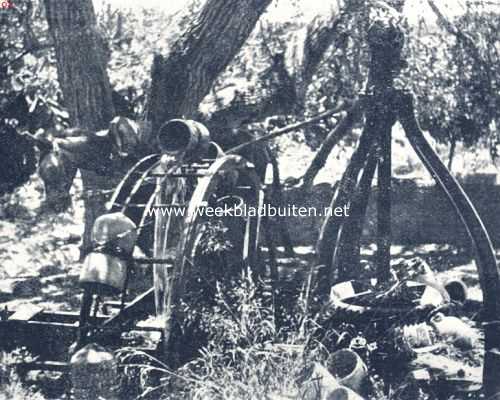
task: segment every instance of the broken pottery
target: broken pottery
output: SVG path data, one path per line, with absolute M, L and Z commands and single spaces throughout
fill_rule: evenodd
M 447 280 L 443 285 L 450 296 L 451 300 L 459 302 L 464 303 L 468 298 L 467 286 L 465 284 L 462 280 L 457 278 Z
M 361 392 L 363 384 L 367 376 L 367 366 L 357 353 L 348 349 L 341 349 L 330 355 L 327 362 L 329 371 L 334 377 L 338 379 L 339 384 L 347 387 L 357 392 Z
M 456 317 L 450 316 L 444 316 L 441 312 L 432 317 L 430 323 L 441 337 L 452 342 L 456 345 L 461 348 L 469 349 L 473 347 L 474 341 L 476 341 L 479 336 L 477 331 L 462 320 Z
M 338 380 L 334 378 L 328 370 L 319 363 L 315 363 L 312 367 L 309 377 L 301 386 L 297 400 L 327 400 L 332 392 L 340 386 Z
M 329 370 L 318 363 L 314 363 L 310 376 L 303 384 L 299 391 L 299 394 L 296 400 L 364 400 L 360 395 L 349 388 L 341 385 L 339 380 L 334 377 L 329 371 Z

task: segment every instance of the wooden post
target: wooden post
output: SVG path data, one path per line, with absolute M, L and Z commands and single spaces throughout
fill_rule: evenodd
M 390 275 L 390 259 L 391 237 L 391 166 L 391 126 L 387 126 L 381 132 L 379 139 L 377 148 L 378 156 L 378 172 L 377 212 L 377 278 L 378 282 L 386 282 Z
M 377 133 L 378 161 L 378 177 L 377 220 L 378 226 L 377 239 L 377 277 L 379 282 L 386 281 L 390 274 L 391 221 L 391 131 L 396 119 L 396 112 L 394 79 L 404 64 L 401 57 L 404 40 L 403 30 L 392 23 L 390 18 L 383 18 L 373 22 L 368 32 L 368 39 L 371 55 L 368 89 L 370 101 L 367 113 L 367 125 L 372 127 L 372 132 Z M 405 1 L 400 1 L 396 4 L 400 7 Z
M 332 261 L 332 271 L 338 271 L 338 280 L 342 281 L 355 278 L 360 273 L 360 244 L 363 224 L 365 217 L 371 190 L 372 183 L 377 163 L 377 155 L 374 145 L 364 166 L 362 175 L 356 188 L 355 193 L 349 204 L 349 215 L 340 229 L 338 237 L 338 242 L 335 248 Z M 347 265 L 350 270 L 345 270 Z
M 332 277 L 334 276 L 332 269 L 333 256 L 338 239 L 339 231 L 344 221 L 345 217 L 338 217 L 333 214 L 326 218 L 321 228 L 317 245 L 317 265 L 324 265 L 318 274 L 318 291 L 320 295 L 328 293 L 330 288 L 333 283 Z M 369 152 L 375 139 L 369 127 L 366 127 L 359 140 L 358 145 L 345 172 L 344 173 L 330 204 L 330 209 L 333 210 L 338 207 L 342 207 L 348 203 L 359 180 L 360 174 L 365 164 Z

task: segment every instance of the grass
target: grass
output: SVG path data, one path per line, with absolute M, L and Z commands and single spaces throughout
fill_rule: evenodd
M 300 326 L 303 321 L 302 315 L 294 318 L 296 329 L 280 330 L 276 323 L 276 312 L 271 291 L 263 281 L 255 281 L 250 271 L 246 271 L 239 279 L 232 281 L 230 287 L 217 284 L 215 301 L 211 307 L 203 307 L 201 318 L 204 322 L 201 328 L 208 337 L 208 343 L 202 347 L 197 357 L 176 370 L 170 369 L 166 364 L 143 353 L 124 348 L 120 353 L 120 359 L 126 366 L 126 371 L 130 379 L 141 387 L 140 399 L 261 399 L 281 395 L 296 395 L 299 389 L 296 380 L 304 371 L 308 363 L 319 355 L 314 351 L 305 356 L 304 348 L 310 337 Z
M 26 361 L 28 355 L 22 350 L 18 350 L 10 353 L 0 352 L 0 400 L 44 400 L 44 397 L 33 388 L 27 387 L 23 384 L 13 365 L 21 361 Z

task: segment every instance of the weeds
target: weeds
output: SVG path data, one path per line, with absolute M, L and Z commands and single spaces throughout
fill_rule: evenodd
M 20 349 L 10 353 L 0 352 L 0 400 L 22 400 L 26 399 L 35 400 L 41 400 L 45 399 L 42 395 L 30 388 L 25 387 L 22 383 L 20 378 L 17 373 L 14 365 L 20 362 L 28 360 L 28 355 L 25 350 Z
M 310 340 L 309 333 L 304 331 L 306 316 L 296 316 L 296 329 L 279 329 L 276 323 L 276 313 L 272 291 L 266 283 L 253 277 L 249 270 L 227 284 L 217 282 L 214 306 L 203 308 L 201 317 L 202 327 L 208 338 L 208 344 L 202 347 L 197 357 L 180 368 L 174 371 L 161 361 L 132 349 L 123 349 L 119 355 L 129 377 L 136 380 L 142 390 L 137 398 L 144 399 L 262 399 L 276 394 L 296 396 L 298 388 L 296 378 L 301 375 L 309 361 L 318 355 L 314 351 L 306 357 L 303 350 L 306 342 Z

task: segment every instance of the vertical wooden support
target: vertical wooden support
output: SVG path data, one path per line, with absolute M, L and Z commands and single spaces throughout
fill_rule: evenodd
M 340 229 L 338 237 L 338 241 L 334 251 L 332 262 L 332 271 L 338 271 L 338 280 L 341 281 L 354 278 L 359 275 L 360 258 L 360 246 L 363 223 L 365 219 L 366 212 L 371 191 L 372 183 L 378 159 L 378 155 L 374 145 L 369 154 L 361 177 L 357 186 L 353 197 L 349 202 L 349 215 Z
M 391 237 L 391 177 L 392 173 L 391 168 L 391 126 L 385 126 L 385 128 L 381 133 L 378 142 L 378 172 L 377 212 L 377 276 L 378 282 L 386 281 L 390 275 L 390 259 Z
M 332 267 L 332 262 L 336 244 L 338 243 L 338 235 L 342 225 L 345 221 L 345 217 L 338 217 L 332 214 L 326 218 L 321 228 L 317 245 L 317 255 L 318 253 L 317 265 L 323 265 L 324 267 L 319 274 L 318 279 L 318 292 L 321 294 L 327 294 L 332 284 L 332 278 L 333 274 Z M 337 207 L 342 207 L 348 203 L 356 186 L 370 150 L 374 141 L 374 136 L 371 132 L 370 127 L 366 127 L 359 140 L 358 146 L 351 159 L 351 161 L 344 173 L 330 204 L 330 209 L 333 210 Z
M 276 208 L 281 208 L 285 206 L 285 200 L 284 200 L 278 161 L 276 156 L 270 150 L 268 151 L 269 157 L 269 162 L 272 168 L 272 173 L 273 177 L 270 189 L 271 194 L 268 201 Z M 296 257 L 293 246 L 293 242 L 290 235 L 286 221 L 284 221 L 277 225 L 281 236 L 281 243 L 284 247 L 286 256 L 290 258 Z
M 401 56 L 404 40 L 404 34 L 401 28 L 393 23 L 387 17 L 374 20 L 368 31 L 368 41 L 370 48 L 371 56 L 368 88 L 371 94 L 371 99 L 367 121 L 373 127 L 373 131 L 378 134 L 377 141 L 379 153 L 378 172 L 378 185 L 377 208 L 378 217 L 377 252 L 377 276 L 379 283 L 384 281 L 390 276 L 391 216 L 391 129 L 396 120 L 394 96 L 394 79 L 404 65 Z M 399 7 L 405 2 L 401 1 Z

